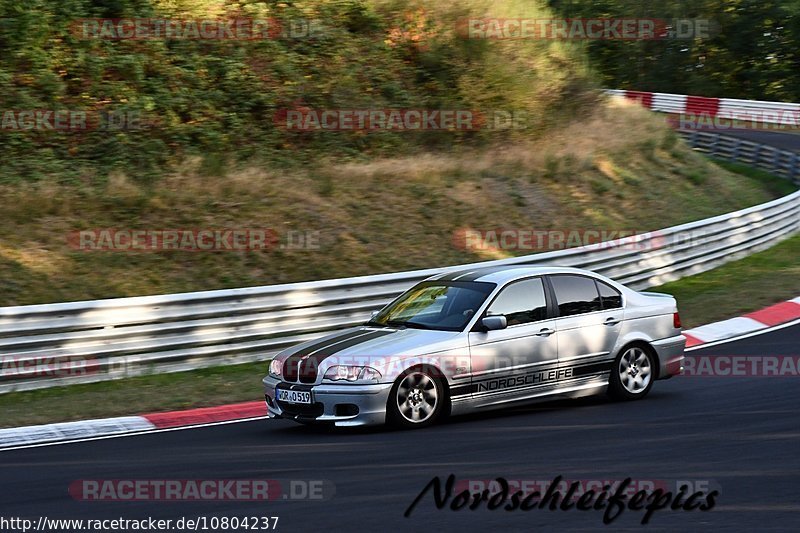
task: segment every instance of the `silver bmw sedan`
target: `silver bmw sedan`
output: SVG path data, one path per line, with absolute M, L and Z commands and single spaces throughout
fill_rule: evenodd
M 289 348 L 273 358 L 263 382 L 269 418 L 286 418 L 305 423 L 331 423 L 339 427 L 390 423 L 403 428 L 422 428 L 448 416 L 504 408 L 560 397 L 575 397 L 606 393 L 618 400 L 637 400 L 647 395 L 655 381 L 681 373 L 685 344 L 675 299 L 668 295 L 635 291 L 598 274 L 574 268 L 542 267 L 504 267 L 445 272 L 418 283 L 375 314 L 365 324 Z

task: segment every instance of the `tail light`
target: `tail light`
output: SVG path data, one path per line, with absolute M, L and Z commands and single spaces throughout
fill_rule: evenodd
M 675 312 L 673 315 L 673 324 L 675 329 L 681 329 L 682 325 L 679 313 Z

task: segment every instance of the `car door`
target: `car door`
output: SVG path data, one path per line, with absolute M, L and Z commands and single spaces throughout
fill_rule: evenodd
M 562 372 L 562 384 L 576 383 L 597 377 L 606 376 L 615 355 L 613 351 L 620 333 L 623 319 L 622 297 L 613 287 L 587 276 L 559 274 L 548 276 L 548 280 L 557 309 L 558 317 L 554 320 L 559 353 L 559 368 Z M 605 303 L 597 283 L 602 284 L 602 290 L 606 294 Z
M 487 398 L 487 405 L 523 398 L 557 385 L 558 353 L 555 334 L 555 321 L 549 317 L 547 291 L 543 278 L 537 277 L 513 282 L 503 288 L 489 305 L 483 316 L 505 315 L 509 326 L 501 330 L 481 331 L 480 321 L 469 335 L 470 353 L 472 368 L 473 398 Z

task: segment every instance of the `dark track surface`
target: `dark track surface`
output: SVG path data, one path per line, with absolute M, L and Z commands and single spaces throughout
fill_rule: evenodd
M 799 378 L 682 378 L 658 382 L 646 401 L 616 404 L 600 398 L 544 404 L 503 413 L 455 419 L 424 431 L 334 431 L 300 426 L 284 421 L 258 421 L 0 453 L 0 516 L 83 518 L 278 515 L 281 531 L 448 531 L 633 529 L 676 530 L 797 531 L 800 527 L 800 386 Z M 433 476 L 453 473 L 460 479 L 498 477 L 545 480 L 560 474 L 570 479 L 709 479 L 719 484 L 722 494 L 712 512 L 658 512 L 647 527 L 640 526 L 641 512 L 626 511 L 611 527 L 603 526 L 601 512 L 530 511 L 526 512 L 436 510 L 431 496 L 426 496 L 409 519 L 403 516 L 405 509 Z M 326 479 L 335 484 L 336 495 L 327 501 L 249 503 L 76 502 L 66 493 L 70 482 L 80 479 L 129 479 Z M 740 341 L 689 353 L 690 357 L 713 354 L 796 355 L 800 346 L 799 325 Z

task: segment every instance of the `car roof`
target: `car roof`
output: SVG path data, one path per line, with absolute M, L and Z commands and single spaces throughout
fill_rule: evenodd
M 496 266 L 492 267 L 464 268 L 456 270 L 450 270 L 431 277 L 426 281 L 467 281 L 495 283 L 501 285 L 517 279 L 539 275 L 556 274 L 573 274 L 586 275 L 605 280 L 603 276 L 581 269 L 566 267 L 544 266 L 535 267 L 531 266 Z

